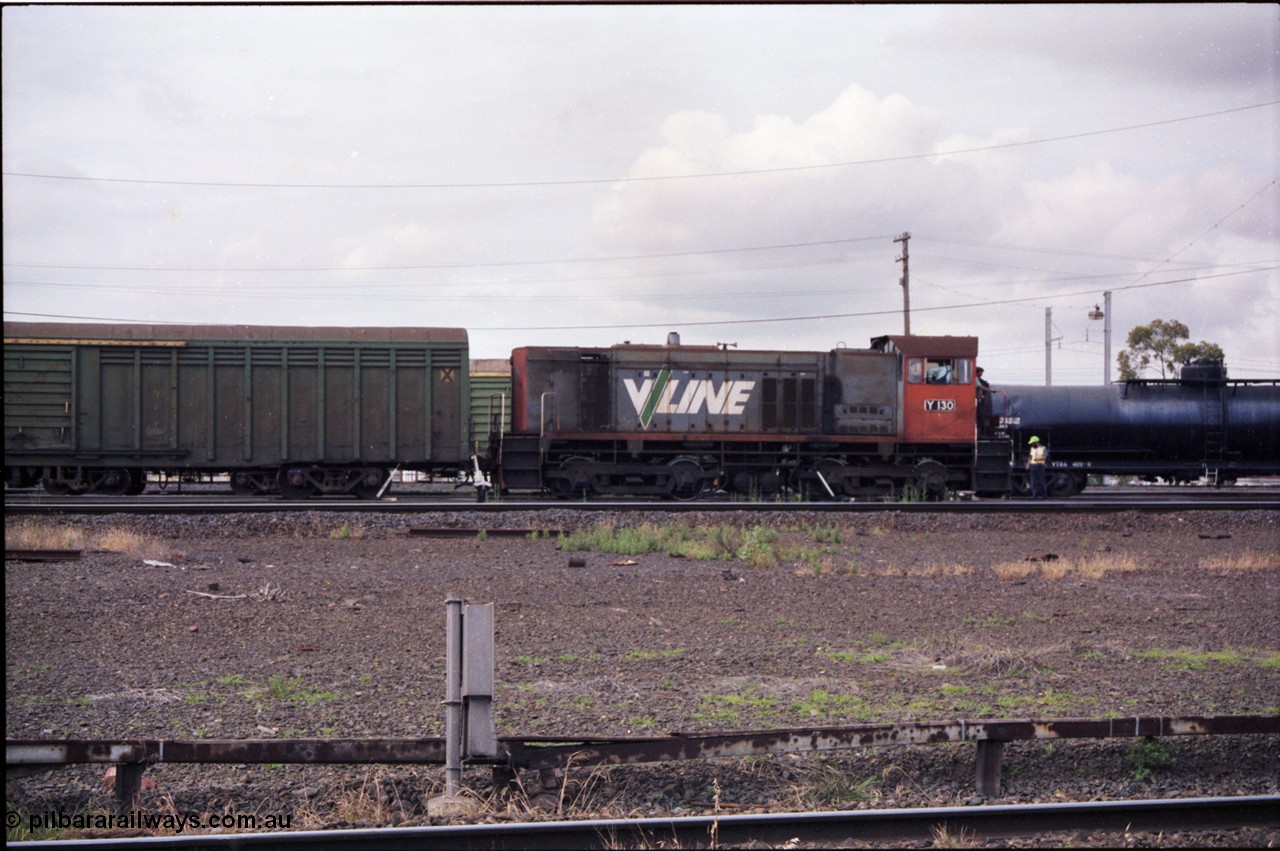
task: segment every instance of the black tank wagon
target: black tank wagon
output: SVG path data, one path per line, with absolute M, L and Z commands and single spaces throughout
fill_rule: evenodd
M 278 491 L 289 497 L 329 494 L 377 495 L 394 469 L 452 473 L 466 469 L 469 456 L 468 336 L 465 330 L 428 328 L 304 328 L 300 327 L 115 325 L 4 323 L 4 421 L 6 482 L 13 487 L 42 484 L 50 493 L 139 493 L 151 473 L 180 479 L 229 473 L 232 491 L 244 494 Z
M 1119 475 L 1178 482 L 1194 481 L 1204 477 L 1215 483 L 1227 483 L 1244 476 L 1280 475 L 1280 379 L 1229 379 L 1221 361 L 1210 360 L 1186 364 L 1178 379 L 1141 379 L 1096 386 L 1000 386 L 993 395 L 994 412 L 1011 437 L 1020 456 L 1015 462 L 1014 485 L 1025 491 L 1022 469 L 1031 435 L 1047 442 L 1050 452 L 1049 489 L 1051 496 L 1067 497 L 1084 489 L 1089 474 Z

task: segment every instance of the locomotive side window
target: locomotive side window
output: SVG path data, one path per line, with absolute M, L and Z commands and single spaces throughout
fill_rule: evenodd
M 908 382 L 914 384 L 967 384 L 973 381 L 972 360 L 967 358 L 910 358 L 908 362 Z
M 924 358 L 910 358 L 908 362 L 908 381 L 913 384 L 917 384 L 922 383 L 924 374 Z

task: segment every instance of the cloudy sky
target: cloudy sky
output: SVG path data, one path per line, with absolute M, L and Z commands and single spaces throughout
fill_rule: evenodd
M 1273 3 L 1235 5 L 855 6 L 25 6 L 3 8 L 3 305 L 6 320 L 467 327 L 474 357 L 505 357 L 515 345 L 659 342 L 676 329 L 686 343 L 736 343 L 742 348 L 829 349 L 904 330 L 901 254 L 908 251 L 912 332 L 977 336 L 993 383 L 1044 383 L 1046 337 L 1051 338 L 1054 385 L 1102 381 L 1104 322 L 1088 315 L 1112 291 L 1113 358 L 1131 327 L 1160 318 L 1187 323 L 1193 338 L 1223 345 L 1232 377 L 1280 376 L 1280 15 Z

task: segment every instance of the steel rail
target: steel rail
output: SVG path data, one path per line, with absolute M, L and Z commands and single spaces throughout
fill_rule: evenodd
M 767 514 L 804 512 L 842 514 L 897 512 L 909 514 L 1083 514 L 1088 513 L 1280 510 L 1280 494 L 1268 493 L 1235 498 L 1104 498 L 1075 497 L 1059 500 L 1002 499 L 938 502 L 736 502 L 724 501 L 656 502 L 598 500 L 576 501 L 554 500 L 506 501 L 479 503 L 434 498 L 394 497 L 378 500 L 315 499 L 300 501 L 277 499 L 254 501 L 246 498 L 90 497 L 75 498 L 5 495 L 5 511 L 22 514 L 85 514 L 276 513 L 290 511 L 412 513 L 435 512 L 472 512 L 496 515 L 513 512 L 555 509 L 589 512 L 659 511 L 669 513 Z
M 430 849 L 601 849 L 624 847 L 714 847 L 761 843 L 774 846 L 799 841 L 833 846 L 842 841 L 928 840 L 942 834 L 982 837 L 1033 836 L 1052 832 L 1187 831 L 1222 830 L 1280 826 L 1280 795 L 933 808 L 599 820 L 319 831 L 278 832 L 22 842 L 10 843 L 10 847 L 37 849 L 88 848 L 115 851 L 142 849 L 244 848 L 370 848 L 415 851 Z

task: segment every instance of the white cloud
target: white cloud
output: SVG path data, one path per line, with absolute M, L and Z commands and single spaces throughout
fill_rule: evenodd
M 666 6 L 6 7 L 3 12 L 4 171 L 72 176 L 207 182 L 211 186 L 6 178 L 3 184 L 6 312 L 314 324 L 432 324 L 501 329 L 471 334 L 478 356 L 493 357 L 517 344 L 662 339 L 667 326 L 684 326 L 687 341 L 731 339 L 756 347 L 855 345 L 901 326 L 896 234 L 911 230 L 913 329 L 982 335 L 993 372 L 1037 381 L 1045 307 L 1052 307 L 1065 347 L 1054 368 L 1094 381 L 1101 356 L 1084 315 L 1105 288 L 1115 289 L 1117 334 L 1165 309 L 1197 317 L 1208 340 L 1235 335 L 1263 374 L 1280 372 L 1274 329 L 1279 286 L 1275 271 L 1148 290 L 1122 289 L 1200 264 L 1199 277 L 1276 262 L 1277 190 L 1253 198 L 1279 171 L 1275 107 L 1114 133 L 1096 131 L 1214 112 L 1276 99 L 1278 22 L 1271 5 L 1183 6 Z M 799 169 L 682 180 L 582 181 Z M 726 251 L 864 237 L 871 241 L 754 251 Z M 942 311 L 931 308 L 1025 297 L 1038 300 Z M 784 317 L 860 313 L 866 317 L 782 323 Z M 568 331 L 524 331 L 536 325 L 617 327 Z M 218 184 L 310 184 L 296 190 Z M 755 320 L 751 325 L 695 326 L 720 319 Z M 315 184 L 374 184 L 384 188 L 332 189 Z M 879 159 L 875 164 L 807 168 Z

